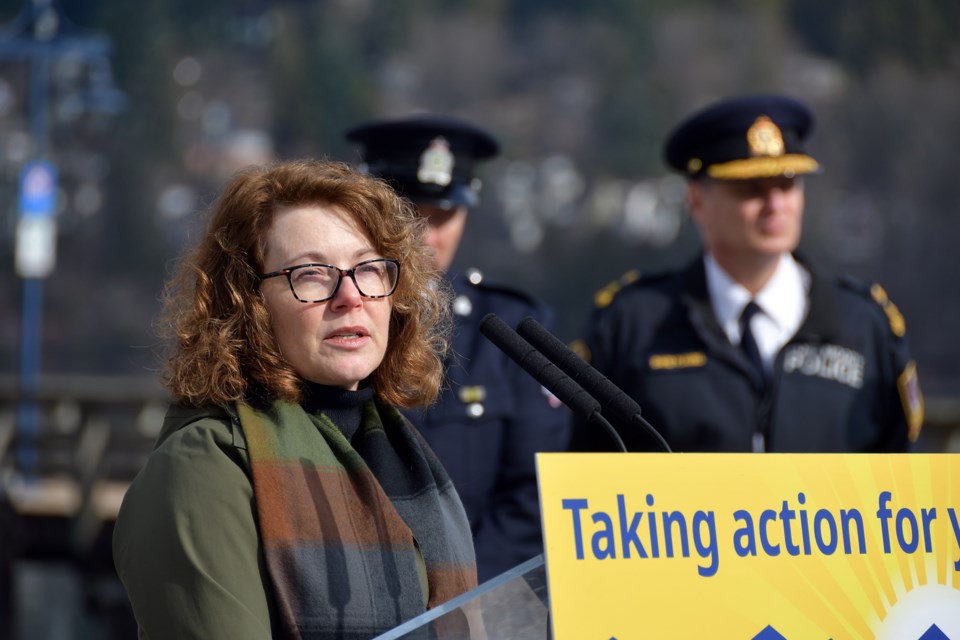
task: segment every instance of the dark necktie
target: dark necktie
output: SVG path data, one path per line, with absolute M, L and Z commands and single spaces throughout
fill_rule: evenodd
M 762 311 L 756 303 L 751 300 L 745 307 L 739 318 L 739 326 L 741 334 L 741 339 L 740 346 L 759 373 L 762 381 L 765 381 L 766 375 L 759 349 L 752 331 L 750 321 L 755 314 Z

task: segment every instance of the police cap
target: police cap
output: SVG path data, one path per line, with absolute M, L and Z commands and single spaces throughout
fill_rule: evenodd
M 668 165 L 691 178 L 710 177 L 715 179 L 730 180 L 800 175 L 819 171 L 819 163 L 804 151 L 803 143 L 813 127 L 814 118 L 810 109 L 798 100 L 778 95 L 753 95 L 728 99 L 711 105 L 696 113 L 678 125 L 668 137 L 664 149 L 664 156 Z
M 495 157 L 499 152 L 499 144 L 491 134 L 478 127 L 453 117 L 423 114 L 399 119 L 374 121 L 356 126 L 346 132 L 347 139 L 360 145 L 363 167 L 370 173 L 389 181 L 402 195 L 419 204 L 430 204 L 446 209 L 462 205 L 472 207 L 478 203 L 480 180 L 473 175 L 476 161 Z

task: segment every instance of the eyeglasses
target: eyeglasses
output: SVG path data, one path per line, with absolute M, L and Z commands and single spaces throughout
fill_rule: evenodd
M 360 262 L 350 269 L 343 270 L 331 265 L 319 263 L 311 263 L 293 266 L 258 276 L 261 280 L 285 275 L 295 298 L 304 303 L 317 303 L 327 301 L 336 295 L 344 276 L 349 276 L 361 295 L 368 298 L 384 298 L 393 294 L 398 284 L 400 268 L 400 261 L 393 259 L 378 258 Z

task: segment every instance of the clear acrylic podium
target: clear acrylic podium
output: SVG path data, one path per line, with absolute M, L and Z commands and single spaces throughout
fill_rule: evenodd
M 549 611 L 546 572 L 542 554 L 511 569 L 467 592 L 406 622 L 379 636 L 373 640 L 435 640 L 549 640 Z

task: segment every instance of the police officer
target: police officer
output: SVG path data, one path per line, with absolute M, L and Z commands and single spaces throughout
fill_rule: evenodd
M 347 138 L 361 146 L 362 160 L 368 171 L 385 179 L 412 202 L 428 221 L 427 244 L 433 249 L 437 267 L 447 273 L 455 293 L 453 308 L 455 327 L 445 389 L 435 406 L 408 414 L 445 466 L 463 501 L 474 535 L 480 581 L 486 580 L 542 552 L 534 453 L 563 450 L 570 439 L 566 413 L 540 386 L 479 332 L 479 321 L 491 311 L 513 327 L 527 315 L 549 324 L 550 311 L 534 298 L 514 288 L 490 282 L 477 269 L 457 270 L 451 268 L 467 222 L 468 209 L 478 204 L 480 182 L 474 175 L 475 163 L 498 155 L 500 145 L 489 133 L 469 123 L 449 117 L 421 115 L 406 118 L 366 123 L 348 130 Z
M 688 179 L 687 205 L 703 239 L 703 253 L 681 271 L 640 278 L 605 291 L 588 324 L 584 342 L 593 364 L 639 403 L 648 421 L 660 431 L 675 451 L 879 452 L 904 451 L 918 435 L 922 422 L 922 401 L 915 365 L 908 350 L 904 318 L 881 287 L 825 275 L 793 253 L 800 239 L 804 202 L 804 175 L 819 172 L 818 162 L 804 150 L 804 142 L 813 127 L 813 116 L 805 104 L 781 95 L 757 95 L 732 98 L 709 106 L 680 124 L 668 137 L 664 151 L 667 164 Z M 577 450 L 609 449 L 606 436 L 576 424 L 572 447 Z M 640 433 L 621 434 L 631 450 L 651 449 L 654 445 Z

